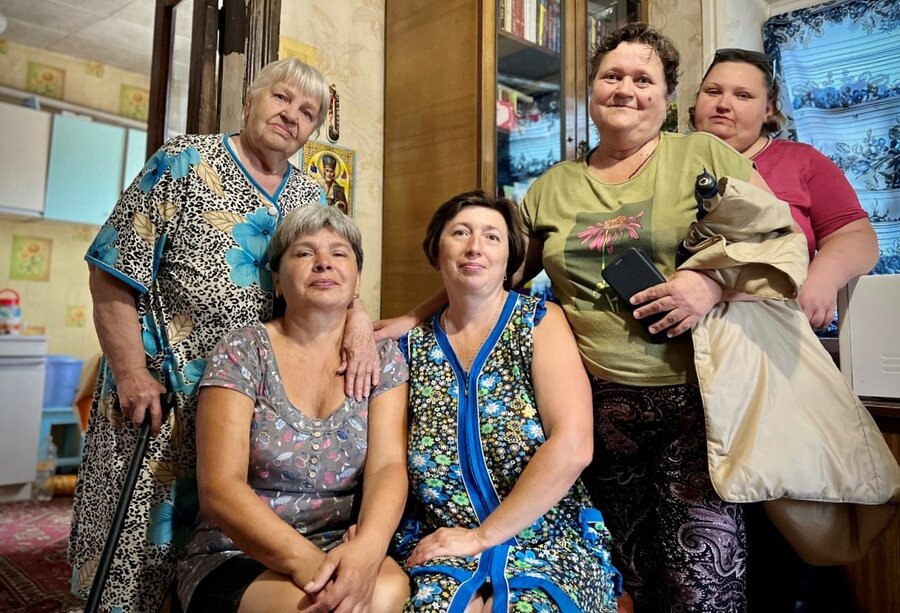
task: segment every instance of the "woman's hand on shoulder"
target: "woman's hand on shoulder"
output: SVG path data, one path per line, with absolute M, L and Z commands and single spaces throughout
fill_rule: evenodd
M 378 341 L 389 339 L 397 340 L 405 334 L 419 323 L 414 315 L 409 313 L 394 318 L 379 320 L 374 323 L 374 332 L 375 340 Z
M 668 338 L 675 337 L 689 330 L 695 325 L 723 298 L 723 288 L 703 273 L 687 270 L 682 270 L 677 272 L 664 283 L 656 285 L 636 294 L 632 298 L 632 304 L 641 305 L 633 314 L 639 320 L 654 314 L 668 311 L 664 318 L 652 325 L 649 329 L 652 334 L 666 329 Z
M 312 580 L 300 587 L 313 598 L 314 604 L 305 610 L 309 613 L 323 613 L 336 610 L 349 612 L 359 610 L 367 610 L 373 594 L 376 582 L 384 557 L 384 553 L 371 546 L 362 539 L 354 538 L 342 543 L 327 553 L 325 559 L 317 570 Z M 300 580 L 295 573 L 294 578 L 295 582 Z
M 368 397 L 372 389 L 378 384 L 380 375 L 380 357 L 375 343 L 372 324 L 367 313 L 361 308 L 353 308 L 346 321 L 341 350 L 341 362 L 338 372 L 345 375 L 345 394 L 360 400 Z
M 407 561 L 407 566 L 410 567 L 422 565 L 439 556 L 469 557 L 477 555 L 489 547 L 483 542 L 476 530 L 456 527 L 451 528 L 441 528 L 423 538 L 414 549 Z

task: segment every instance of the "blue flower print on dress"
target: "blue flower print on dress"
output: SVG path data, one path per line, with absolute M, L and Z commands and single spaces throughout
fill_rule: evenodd
M 520 568 L 527 568 L 545 566 L 547 562 L 536 557 L 534 552 L 530 550 L 520 551 L 516 552 L 516 558 L 513 564 Z
M 414 605 L 419 606 L 432 602 L 434 597 L 440 593 L 441 589 L 438 585 L 431 583 L 426 583 L 421 585 L 419 589 L 412 598 Z
M 226 260 L 231 268 L 230 278 L 239 287 L 248 287 L 254 284 L 259 284 L 264 290 L 270 290 L 272 286 L 271 279 L 271 273 L 266 269 L 267 261 L 266 252 L 277 223 L 277 218 L 269 214 L 268 209 L 260 207 L 255 212 L 248 215 L 246 223 L 236 224 L 232 229 L 232 236 L 240 247 L 229 249 L 226 255 Z
M 111 225 L 103 225 L 88 250 L 88 256 L 105 264 L 111 267 L 115 265 L 118 258 L 118 249 L 113 246 L 120 232 Z
M 150 524 L 147 530 L 147 538 L 149 542 L 158 545 L 173 543 L 179 550 L 186 544 L 199 509 L 199 501 L 196 480 L 192 478 L 176 479 L 172 487 L 170 496 L 172 502 L 165 502 L 158 504 L 151 509 L 149 514 Z
M 197 385 L 205 372 L 207 363 L 206 359 L 202 358 L 197 358 L 188 362 L 180 373 L 176 373 L 177 381 L 175 385 L 177 391 L 189 396 L 193 396 L 197 390 Z
M 187 176 L 191 166 L 197 165 L 200 161 L 200 155 L 195 147 L 189 147 L 169 159 L 169 166 L 172 178 L 177 180 Z
M 491 417 L 495 417 L 499 415 L 503 412 L 504 408 L 502 403 L 497 400 L 492 400 L 485 403 L 482 407 L 482 412 L 486 415 Z
M 276 230 L 277 222 L 277 217 L 270 214 L 267 208 L 260 207 L 246 217 L 248 222 L 234 225 L 231 232 L 238 245 L 245 250 L 255 254 L 265 254 L 272 236 Z
M 428 482 L 419 484 L 417 491 L 420 498 L 424 503 L 436 506 L 442 506 L 450 497 L 443 492 L 443 485 L 439 480 L 430 479 Z
M 160 351 L 161 347 L 158 338 L 158 334 L 149 317 L 146 314 L 141 317 L 141 328 L 142 342 L 145 353 L 149 356 L 156 356 Z
M 479 391 L 481 392 L 494 390 L 499 382 L 501 377 L 495 373 L 491 373 L 481 378 L 479 385 Z
M 523 427 L 524 432 L 530 440 L 535 440 L 544 441 L 544 436 L 543 431 L 541 426 L 533 420 L 528 420 Z
M 435 345 L 429 353 L 429 360 L 436 364 L 440 364 L 446 359 L 444 354 L 439 345 Z
M 143 175 L 138 186 L 141 192 L 148 193 L 154 188 L 169 167 L 171 157 L 163 150 L 159 150 L 150 158 L 142 169 Z
M 424 454 L 420 452 L 412 452 L 409 457 L 409 466 L 414 469 L 424 474 L 429 468 L 433 468 L 436 466 L 435 462 L 431 460 L 431 454 Z

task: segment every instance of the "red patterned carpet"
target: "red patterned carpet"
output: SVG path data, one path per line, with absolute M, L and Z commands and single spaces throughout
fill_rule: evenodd
M 23 502 L 0 504 L 0 612 L 61 613 L 82 610 L 84 602 L 70 594 L 70 569 L 66 561 L 66 550 L 71 520 L 73 498 L 61 497 L 46 503 Z

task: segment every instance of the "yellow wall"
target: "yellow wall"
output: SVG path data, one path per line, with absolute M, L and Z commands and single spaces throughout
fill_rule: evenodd
M 13 287 L 21 296 L 23 324 L 30 327 L 30 333 L 47 334 L 50 353 L 88 358 L 100 351 L 92 323 L 90 294 L 88 286 L 88 269 L 83 257 L 98 228 L 93 226 L 43 220 L 26 221 L 4 218 L 0 222 L 0 288 Z M 41 251 L 46 249 L 49 240 L 49 268 L 47 281 L 10 279 L 12 258 L 27 259 L 28 253 L 19 253 L 30 244 L 36 244 Z M 36 242 L 22 239 L 38 239 Z M 12 237 L 20 237 L 17 242 Z
M 336 144 L 353 150 L 356 154 L 355 219 L 362 232 L 365 258 L 361 296 L 373 317 L 377 317 L 380 309 L 381 265 L 383 147 L 384 113 L 384 0 L 351 0 L 339 2 L 332 0 L 308 0 L 304 2 L 282 2 L 281 36 L 314 49 L 313 63 L 336 88 L 340 97 L 340 139 Z M 324 128 L 315 140 L 326 141 Z
M 24 91 L 31 91 L 90 108 L 146 121 L 147 97 L 141 97 L 140 92 L 148 93 L 149 88 L 149 77 L 115 68 L 98 62 L 90 62 L 83 59 L 21 45 L 0 39 L 0 84 Z M 28 78 L 31 65 L 32 79 Z
M 680 66 L 681 72 L 675 98 L 678 108 L 678 126 L 681 133 L 686 132 L 689 126 L 689 108 L 693 105 L 705 67 L 702 55 L 702 27 L 701 4 L 700 0 L 649 0 L 648 22 L 654 27 L 660 30 L 673 41 L 681 56 Z

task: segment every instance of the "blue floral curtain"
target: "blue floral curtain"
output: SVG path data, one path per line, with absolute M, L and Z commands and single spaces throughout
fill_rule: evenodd
M 772 17 L 763 26 L 764 49 L 774 58 L 783 86 L 783 106 L 791 121 L 786 129 L 787 137 L 811 144 L 834 161 L 845 173 L 856 191 L 878 234 L 881 258 L 873 274 L 900 274 L 900 0 L 837 0 L 830 2 Z

